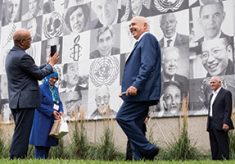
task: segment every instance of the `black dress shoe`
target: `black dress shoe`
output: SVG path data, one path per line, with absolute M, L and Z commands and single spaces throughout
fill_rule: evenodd
M 154 158 L 159 152 L 159 148 L 157 147 L 155 147 L 152 151 L 145 155 L 145 160 L 154 160 Z

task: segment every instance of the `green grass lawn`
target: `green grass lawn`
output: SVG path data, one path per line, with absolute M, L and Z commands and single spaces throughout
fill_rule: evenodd
M 156 160 L 152 161 L 128 161 L 130 162 L 124 161 L 102 161 L 94 160 L 96 161 L 88 160 L 63 160 L 57 159 L 51 160 L 53 159 L 47 160 L 37 160 L 33 159 L 21 160 L 16 160 L 0 159 L 0 164 L 127 164 L 131 163 L 144 164 L 234 164 L 235 162 L 235 160 L 227 161 L 214 161 L 208 160 L 182 161 L 160 161 Z

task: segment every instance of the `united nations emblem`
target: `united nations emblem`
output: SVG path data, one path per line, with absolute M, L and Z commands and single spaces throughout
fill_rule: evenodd
M 57 12 L 52 12 L 50 16 L 51 17 L 45 18 L 43 25 L 43 28 L 44 34 L 46 38 L 50 38 L 57 37 L 61 35 L 63 31 L 63 19 L 61 15 Z
M 161 12 L 167 12 L 169 10 L 174 11 L 179 9 L 183 2 L 183 0 L 154 0 L 154 4 L 157 9 Z
M 103 85 L 110 85 L 114 82 L 118 75 L 119 61 L 118 63 L 118 59 L 113 56 L 109 57 L 106 57 L 95 59 L 92 63 L 90 67 L 90 78 L 92 83 L 97 87 Z

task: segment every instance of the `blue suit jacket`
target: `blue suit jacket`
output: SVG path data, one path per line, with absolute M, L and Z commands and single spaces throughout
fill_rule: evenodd
M 54 110 L 53 107 L 54 105 L 51 91 L 50 90 L 48 85 L 47 84 L 44 84 L 40 85 L 41 96 L 42 102 L 40 107 L 35 110 L 34 118 L 31 133 L 30 140 L 30 144 L 37 146 L 47 146 L 45 147 L 55 146 L 58 144 L 58 140 L 56 138 L 49 136 L 49 133 L 51 129 L 54 122 L 54 117 L 52 114 Z M 59 96 L 58 88 L 56 87 L 55 86 L 55 90 L 58 96 L 59 100 L 59 112 L 63 112 L 63 108 L 62 103 Z
M 123 100 L 127 102 L 130 101 L 153 101 L 158 102 L 155 100 L 159 100 L 160 96 L 161 88 L 161 54 L 159 45 L 157 39 L 152 34 L 148 33 L 147 33 L 145 34 L 144 34 L 140 41 L 135 46 L 126 62 L 123 75 L 122 86 L 122 92 L 126 91 L 128 87 L 132 86 L 137 87 L 138 91 L 136 96 L 122 96 Z
M 53 71 L 53 70 L 52 66 L 48 64 L 40 67 L 36 66 L 34 61 L 32 57 L 26 53 L 23 49 L 20 48 L 15 46 L 11 49 L 6 58 L 6 62 L 5 65 L 8 81 L 9 103 L 9 105 L 11 109 L 22 108 L 35 108 L 39 106 L 41 101 L 40 100 L 40 93 L 38 84 L 38 80 L 42 79 Z

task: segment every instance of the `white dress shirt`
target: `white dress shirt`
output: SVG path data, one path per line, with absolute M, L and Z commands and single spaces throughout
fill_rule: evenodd
M 211 97 L 210 107 L 210 111 L 209 116 L 212 117 L 213 115 L 213 110 L 212 106 L 213 108 L 213 104 L 215 100 L 215 99 L 221 88 L 221 87 L 217 89 L 217 90 L 212 92 L 213 94 L 212 99 Z

